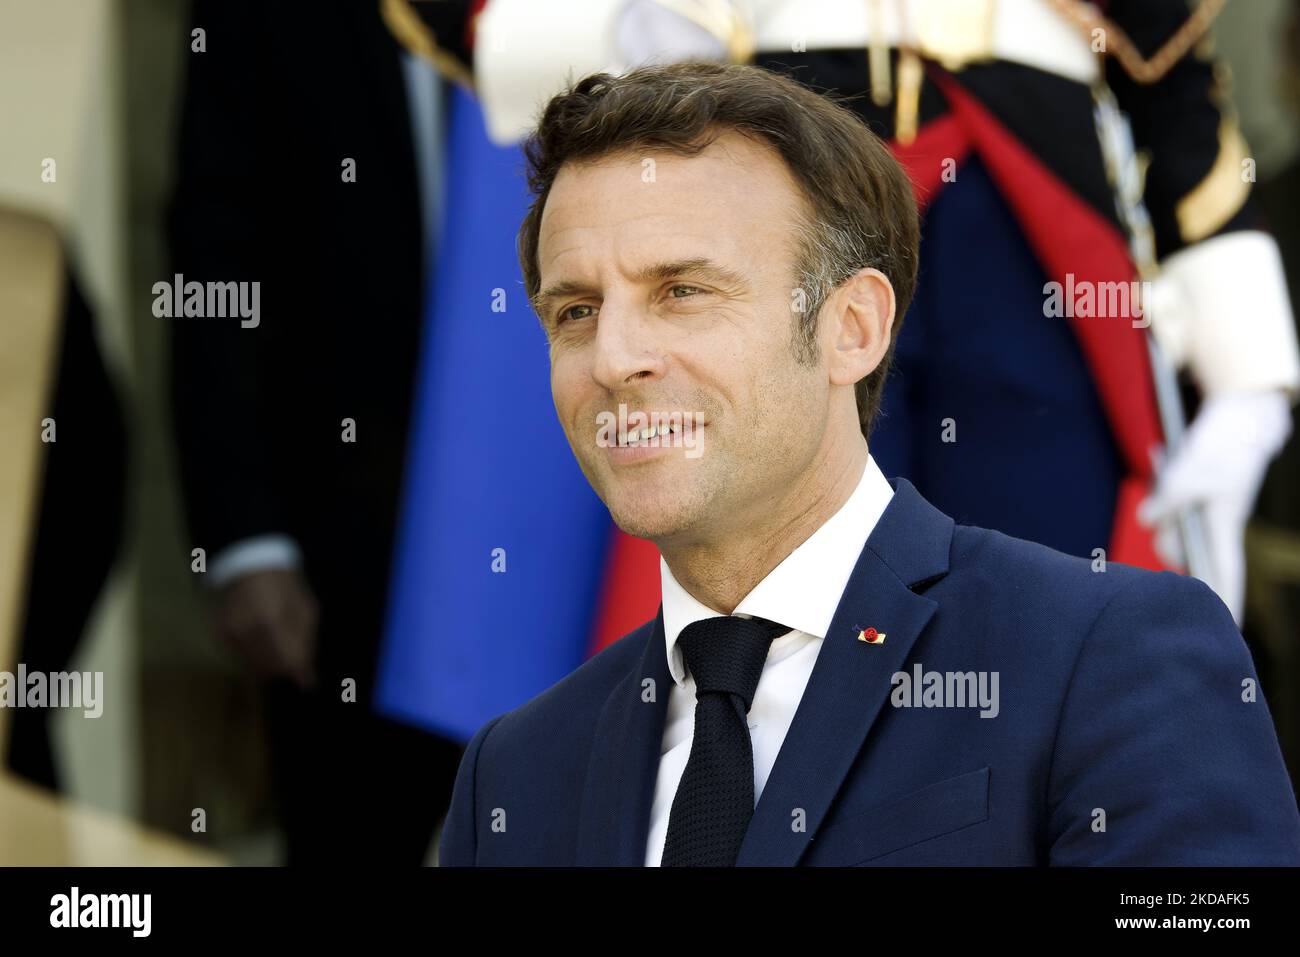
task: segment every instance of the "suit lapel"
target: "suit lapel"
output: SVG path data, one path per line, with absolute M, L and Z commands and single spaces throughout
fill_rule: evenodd
M 653 797 L 658 772 L 668 699 L 673 682 L 667 661 L 661 606 L 650 628 L 638 665 L 620 680 L 606 701 L 596 726 L 579 824 L 577 860 L 578 866 L 643 866 Z M 646 678 L 653 682 L 654 700 L 646 701 Z
M 791 725 L 762 794 L 738 856 L 737 865 L 795 865 L 824 818 L 892 689 L 892 675 L 903 667 L 916 640 L 938 606 L 912 588 L 947 573 L 953 521 L 924 500 L 911 484 L 900 478 L 891 482 L 896 491 L 863 548 L 830 626 Z M 882 644 L 871 644 L 858 640 L 858 632 L 872 626 L 887 636 Z M 801 811 L 806 830 L 795 831 L 796 812 Z

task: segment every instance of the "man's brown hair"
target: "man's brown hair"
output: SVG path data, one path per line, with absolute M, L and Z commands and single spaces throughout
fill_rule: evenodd
M 811 207 L 811 218 L 796 224 L 798 247 L 795 277 L 804 299 L 792 340 L 795 354 L 804 363 L 814 362 L 817 315 L 826 298 L 843 281 L 864 267 L 878 268 L 894 287 L 896 310 L 889 347 L 879 366 L 855 386 L 862 435 L 869 437 L 903 317 L 915 288 L 920 227 L 910 182 L 884 143 L 849 109 L 785 76 L 753 66 L 687 62 L 642 67 L 620 76 L 602 73 L 586 77 L 550 100 L 534 133 L 524 145 L 529 186 L 535 198 L 518 235 L 518 250 L 528 296 L 534 302 L 541 286 L 537 247 L 543 210 L 555 177 L 565 162 L 597 159 L 611 153 L 633 150 L 664 151 L 691 157 L 707 147 L 719 133 L 732 130 L 768 143 L 782 156 Z

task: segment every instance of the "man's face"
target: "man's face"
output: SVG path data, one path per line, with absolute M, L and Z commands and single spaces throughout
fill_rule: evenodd
M 762 521 L 809 483 L 824 452 L 830 386 L 823 364 L 801 365 L 793 354 L 795 226 L 807 209 L 798 186 L 775 150 L 729 131 L 696 156 L 627 152 L 562 167 L 549 194 L 540 227 L 541 318 L 550 341 L 552 393 L 557 413 L 581 468 L 621 529 L 660 544 L 699 541 Z M 635 413 L 685 418 L 685 434 L 650 447 L 618 447 L 623 436 L 602 428 L 622 405 L 636 427 Z

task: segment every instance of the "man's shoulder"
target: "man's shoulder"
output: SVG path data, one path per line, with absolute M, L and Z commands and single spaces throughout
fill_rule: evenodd
M 1017 538 L 992 529 L 959 524 L 954 527 L 949 574 L 958 591 L 988 608 L 1008 603 L 1049 612 L 1054 620 L 1077 618 L 1093 624 L 1107 612 L 1132 614 L 1136 609 L 1151 615 L 1167 614 L 1191 606 L 1220 620 L 1231 615 L 1210 587 L 1200 580 L 1172 571 L 1158 571 L 1111 560 L 1103 544 L 1098 544 L 1089 557 L 1074 556 L 1033 541 Z

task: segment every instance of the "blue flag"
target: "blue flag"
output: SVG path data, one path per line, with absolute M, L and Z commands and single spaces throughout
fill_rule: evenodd
M 403 505 L 378 684 L 378 708 L 382 713 L 464 741 L 490 719 L 528 700 L 576 668 L 587 655 L 612 527 L 610 517 L 575 462 L 551 402 L 547 340 L 528 302 L 516 255 L 515 238 L 528 206 L 522 150 L 496 147 L 487 138 L 479 105 L 458 86 L 451 91 L 446 139 L 444 215 L 428 294 Z

